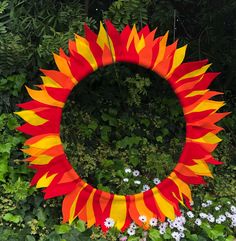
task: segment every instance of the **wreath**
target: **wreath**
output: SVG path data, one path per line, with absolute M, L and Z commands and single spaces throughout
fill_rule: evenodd
M 59 55 L 54 54 L 54 59 L 59 70 L 41 70 L 45 76 L 42 77 L 43 84 L 37 86 L 37 90 L 25 87 L 33 100 L 17 105 L 24 110 L 16 113 L 27 122 L 16 129 L 31 136 L 25 143 L 28 148 L 21 150 L 30 156 L 27 160 L 36 172 L 30 184 L 43 189 L 45 199 L 65 195 L 62 206 L 63 222 L 71 222 L 77 217 L 87 223 L 87 228 L 97 224 L 106 232 L 112 225 L 124 232 L 133 222 L 146 229 L 157 219 L 162 222 L 167 218 L 172 219 L 181 214 L 179 204 L 186 206 L 191 209 L 190 203 L 192 202 L 190 184 L 205 184 L 203 176 L 213 177 L 208 167 L 208 163 L 216 165 L 222 164 L 211 155 L 221 140 L 216 134 L 223 129 L 215 124 L 229 113 L 217 113 L 218 109 L 224 105 L 224 101 L 216 101 L 211 98 L 222 93 L 207 89 L 213 80 L 219 73 L 206 73 L 210 66 L 207 60 L 183 63 L 186 50 L 186 45 L 177 49 L 177 41 L 167 46 L 168 32 L 163 36 L 155 37 L 156 29 L 151 32 L 147 25 L 138 32 L 135 25 L 131 28 L 127 25 L 120 34 L 110 21 L 105 21 L 106 30 L 101 22 L 98 35 L 93 32 L 85 25 L 85 37 L 75 35 L 75 41 L 69 41 L 69 56 L 61 48 Z M 60 133 L 60 125 L 63 107 L 72 89 L 85 77 L 99 68 L 117 62 L 127 62 L 142 66 L 153 71 L 168 81 L 178 98 L 183 109 L 186 125 L 186 141 L 177 165 L 168 177 L 151 189 L 144 192 L 132 195 L 118 195 L 98 190 L 93 187 L 80 178 L 69 162 L 63 149 Z

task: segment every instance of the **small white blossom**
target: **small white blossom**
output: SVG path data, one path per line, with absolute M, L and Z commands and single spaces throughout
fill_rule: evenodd
M 225 216 L 227 217 L 231 217 L 232 216 L 229 212 L 225 212 Z
M 220 209 L 219 206 L 216 206 L 215 209 L 217 211 L 221 210 Z
M 133 171 L 133 176 L 137 177 L 138 175 L 139 177 L 140 173 L 138 170 L 134 170 L 136 171 Z
M 208 205 L 212 205 L 212 201 L 210 200 L 208 200 L 206 201 Z
M 236 212 L 236 207 L 235 206 L 231 206 L 230 209 L 233 214 L 235 214 Z
M 134 184 L 140 185 L 141 183 L 141 181 L 137 180 L 136 181 L 135 179 Z
M 141 215 L 140 217 L 139 215 L 139 220 L 144 223 L 147 221 L 147 217 L 143 215 Z
M 151 218 L 149 222 L 150 226 L 154 227 L 157 226 L 157 221 L 159 221 L 155 218 Z
M 147 185 L 145 185 L 144 184 L 143 189 L 144 192 L 149 190 L 151 188 Z
M 220 220 L 221 220 L 221 222 L 227 221 L 226 220 L 226 219 L 225 215 L 221 215 L 217 218 Z
M 233 222 L 236 221 L 236 214 L 232 215 L 230 216 L 232 217 L 230 217 Z
M 188 210 L 187 215 L 189 218 L 193 218 L 194 216 L 194 215 L 190 210 L 189 212 Z
M 130 228 L 131 229 L 137 229 L 137 225 L 135 223 L 131 223 Z
M 178 232 L 174 232 L 170 235 L 176 240 L 180 240 L 180 234 Z
M 127 233 L 131 236 L 135 235 L 135 230 L 131 228 L 130 227 L 127 231 Z
M 166 229 L 160 229 L 159 231 L 161 235 L 162 233 L 162 235 L 166 233 Z
M 236 227 L 236 221 L 234 221 L 231 223 L 231 227 Z
M 208 221 L 212 223 L 216 220 L 215 219 L 213 215 L 209 214 L 207 218 Z
M 202 222 L 201 219 L 197 218 L 195 221 L 195 224 L 199 226 L 203 223 Z
M 185 229 L 183 226 L 179 226 L 177 227 L 178 231 L 182 233 Z
M 221 224 L 221 220 L 219 218 L 214 221 L 218 224 Z
M 201 206 L 205 208 L 205 207 L 209 206 L 205 203 L 202 203 Z
M 155 185 L 157 185 L 161 182 L 159 178 L 154 178 L 153 181 Z
M 202 219 L 206 219 L 207 218 L 207 214 L 205 213 L 200 213 L 199 215 Z
M 128 182 L 130 180 L 128 178 L 124 178 L 123 180 L 124 182 Z
M 185 235 L 182 231 L 180 234 L 181 239 L 182 238 L 186 237 L 185 236 Z
M 133 171 L 129 168 L 125 168 L 125 173 L 131 173 Z
M 108 228 L 109 228 L 113 227 L 115 223 L 113 219 L 111 218 L 106 218 L 106 221 L 105 219 L 104 225 Z

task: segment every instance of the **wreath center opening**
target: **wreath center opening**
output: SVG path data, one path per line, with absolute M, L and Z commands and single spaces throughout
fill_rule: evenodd
M 67 101 L 63 112 L 61 126 L 61 136 L 65 151 L 68 159 L 80 177 L 95 188 L 112 193 L 123 195 L 135 194 L 150 188 L 170 174 L 178 161 L 185 141 L 185 123 L 182 108 L 174 92 L 168 83 L 152 71 L 133 64 L 118 63 L 99 69 L 81 81 L 72 91 Z

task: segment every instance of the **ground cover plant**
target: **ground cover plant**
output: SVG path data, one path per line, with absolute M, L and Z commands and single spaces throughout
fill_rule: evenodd
M 197 2 L 188 0 L 180 1 L 121 0 L 115 1 L 9 1 L 5 0 L 0 2 L 0 170 L 0 240 L 25 241 L 41 240 L 70 241 L 77 240 L 116 241 L 200 240 L 230 241 L 235 239 L 236 211 L 236 169 L 235 165 L 236 147 L 236 120 L 235 49 L 230 47 L 235 39 L 235 20 L 232 16 L 236 6 L 234 1 L 216 1 L 202 0 Z M 223 98 L 227 104 L 222 111 L 232 111 L 231 115 L 219 124 L 226 130 L 219 133 L 223 141 L 213 155 L 222 161 L 223 165 L 212 168 L 214 179 L 207 178 L 207 185 L 192 187 L 194 203 L 191 211 L 183 207 L 182 216 L 173 221 L 168 220 L 161 224 L 153 218 L 151 230 L 144 231 L 133 224 L 125 233 L 120 233 L 112 227 L 112 223 L 108 223 L 111 227 L 106 235 L 97 227 L 86 230 L 86 224 L 78 220 L 69 225 L 61 223 L 61 198 L 43 201 L 43 193 L 28 184 L 34 172 L 29 169 L 19 149 L 23 147 L 25 136 L 14 130 L 22 121 L 12 113 L 17 110 L 15 104 L 28 100 L 24 86 L 39 83 L 39 68 L 56 68 L 53 63 L 52 52 L 58 52 L 59 47 L 66 49 L 68 39 L 73 38 L 73 33 L 82 34 L 84 21 L 96 31 L 100 21 L 108 17 L 121 30 L 124 25 L 136 23 L 138 28 L 147 23 L 152 27 L 159 26 L 160 34 L 170 29 L 170 38 L 180 38 L 180 44 L 189 43 L 189 60 L 209 58 L 213 65 L 213 70 L 222 72 L 212 89 L 226 92 Z M 183 114 L 175 95 L 166 82 L 147 70 L 133 65 L 120 64 L 107 67 L 98 71 L 82 81 L 70 96 L 63 112 L 61 132 L 64 147 L 70 161 L 79 174 L 89 183 L 103 190 L 121 194 L 132 194 L 146 190 L 167 176 L 173 168 L 182 150 L 185 136 L 185 128 Z M 176 25 L 174 30 L 174 8 L 176 12 Z M 140 217 L 145 222 L 146 217 Z

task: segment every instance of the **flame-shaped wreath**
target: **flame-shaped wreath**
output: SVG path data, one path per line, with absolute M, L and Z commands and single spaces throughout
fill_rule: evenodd
M 134 25 L 132 29 L 127 25 L 120 34 L 110 21 L 106 21 L 106 30 L 101 22 L 98 35 L 93 32 L 85 25 L 85 38 L 75 34 L 75 41 L 69 41 L 69 57 L 60 48 L 60 55 L 54 54 L 54 58 L 59 71 L 53 70 L 40 70 L 45 74 L 42 78 L 43 84 L 37 86 L 41 90 L 26 89 L 33 100 L 17 105 L 25 110 L 16 113 L 28 123 L 18 127 L 18 130 L 32 136 L 24 144 L 29 147 L 21 151 L 31 156 L 26 160 L 30 162 L 30 167 L 37 171 L 30 184 L 39 188 L 44 188 L 45 199 L 65 195 L 62 208 L 63 216 L 63 221 L 71 223 L 76 217 L 87 222 L 87 226 L 100 225 L 104 231 L 108 230 L 105 220 L 114 220 L 116 228 L 122 231 L 126 230 L 132 221 L 145 228 L 149 228 L 149 221 L 154 218 L 164 221 L 166 217 L 173 219 L 180 214 L 179 203 L 190 208 L 191 196 L 190 184 L 200 184 L 204 183 L 203 175 L 213 177 L 206 163 L 217 165 L 222 163 L 213 158 L 211 154 L 221 140 L 215 135 L 223 129 L 214 124 L 229 113 L 215 113 L 224 105 L 223 101 L 209 100 L 214 96 L 222 93 L 207 89 L 210 84 L 219 73 L 205 73 L 210 66 L 207 60 L 183 63 L 187 46 L 177 48 L 177 41 L 167 46 L 168 33 L 155 39 L 156 30 L 150 31 L 147 25 L 139 33 Z M 130 62 L 144 67 L 153 71 L 168 81 L 178 97 L 183 110 L 186 123 L 186 142 L 177 165 L 169 176 L 160 183 L 148 191 L 133 195 L 117 195 L 98 190 L 82 180 L 70 164 L 64 152 L 60 136 L 60 124 L 63 107 L 72 89 L 85 77 L 99 68 L 117 62 Z M 140 218 L 144 214 L 147 218 L 147 223 L 144 225 Z

